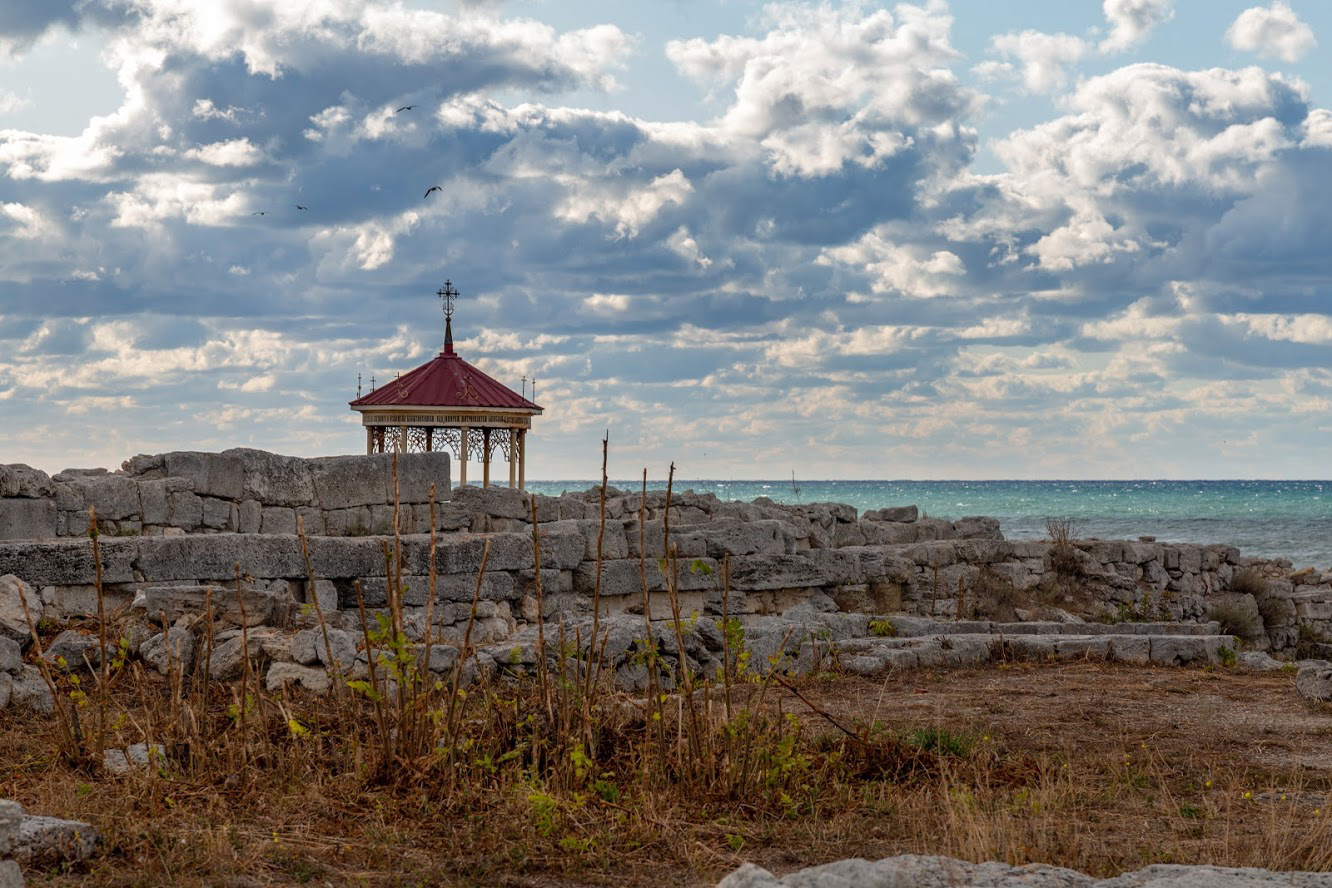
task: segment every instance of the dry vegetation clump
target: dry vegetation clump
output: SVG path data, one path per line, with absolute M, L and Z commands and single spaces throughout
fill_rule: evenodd
M 1159 726 L 1106 723 L 1105 693 L 1119 693 L 1157 670 L 1005 663 L 955 674 L 916 673 L 876 682 L 828 674 L 796 681 L 751 662 L 741 623 L 724 613 L 723 670 L 712 679 L 679 672 L 652 646 L 641 652 L 651 682 L 668 673 L 683 692 L 667 696 L 655 682 L 643 700 L 614 693 L 596 641 L 556 632 L 538 637 L 537 672 L 461 680 L 470 660 L 470 630 L 453 671 L 441 678 L 427 670 L 430 644 L 410 645 L 403 634 L 401 595 L 390 594 L 388 618 L 368 625 L 362 642 L 370 655 L 368 673 L 323 697 L 265 690 L 248 670 L 236 685 L 209 681 L 210 613 L 196 669 L 174 662 L 164 678 L 125 657 L 114 613 L 100 615 L 101 667 L 92 675 L 52 668 L 47 674 L 58 700 L 56 716 L 0 714 L 0 796 L 15 798 L 31 811 L 92 821 L 104 843 L 93 859 L 47 876 L 52 884 L 587 884 L 708 883 L 748 859 L 780 871 L 852 855 L 878 857 L 908 851 L 1068 866 L 1103 875 L 1163 860 L 1325 870 L 1332 868 L 1328 772 L 1233 762 L 1233 745 L 1170 737 Z M 116 778 L 102 770 L 101 751 L 139 742 L 163 744 L 165 756 L 152 767 Z M 675 579 L 681 568 L 666 525 L 664 569 L 677 636 L 683 623 Z M 1063 683 L 1069 700 L 1025 701 Z M 1083 719 L 1057 736 L 1046 731 L 1069 712 Z M 397 539 L 386 552 L 390 574 L 400 574 Z M 1235 691 L 1242 676 L 1217 673 L 1224 689 Z M 1154 716 L 1160 708 L 1143 704 L 1132 712 Z M 534 561 L 540 564 L 540 536 L 533 530 Z

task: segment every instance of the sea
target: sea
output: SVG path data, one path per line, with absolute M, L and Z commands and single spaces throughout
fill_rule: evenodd
M 977 515 L 997 518 L 1007 539 L 1048 539 L 1047 519 L 1071 519 L 1077 538 L 1132 539 L 1151 535 L 1161 542 L 1224 544 L 1237 547 L 1243 555 L 1289 559 L 1295 567 L 1332 568 L 1332 481 L 1193 480 L 1091 481 L 750 481 L 675 479 L 675 489 L 712 493 L 724 500 L 750 501 L 761 496 L 782 503 L 838 502 L 855 506 L 859 511 L 914 504 L 927 516 L 950 519 Z M 565 491 L 584 491 L 600 483 L 592 481 L 529 481 L 526 486 L 532 492 L 555 495 Z M 634 491 L 641 489 L 642 481 L 610 481 L 613 487 Z M 648 481 L 649 490 L 665 489 L 666 482 Z

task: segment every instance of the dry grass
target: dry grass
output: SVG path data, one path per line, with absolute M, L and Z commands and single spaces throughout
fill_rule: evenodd
M 646 724 L 618 699 L 607 696 L 598 712 L 600 747 L 583 780 L 560 787 L 533 765 L 468 770 L 468 780 L 445 791 L 436 779 L 385 783 L 342 765 L 345 736 L 325 734 L 328 701 L 302 698 L 281 703 L 311 731 L 300 740 L 270 724 L 274 760 L 259 756 L 236 772 L 156 773 L 117 778 L 74 768 L 54 753 L 51 722 L 37 717 L 0 716 L 0 748 L 7 749 L 0 791 L 35 811 L 90 820 L 102 830 L 106 844 L 90 863 L 51 876 L 51 884 L 648 884 L 706 884 L 746 859 L 779 871 L 853 855 L 876 857 L 909 851 L 1015 862 L 1050 862 L 1105 875 L 1155 862 L 1205 862 L 1287 869 L 1331 870 L 1332 718 L 1298 703 L 1289 675 L 1097 665 L 1004 664 L 975 670 L 910 674 L 875 682 L 839 675 L 801 681 L 790 692 L 776 685 L 743 733 L 765 745 L 763 779 L 747 795 L 688 783 L 677 768 L 644 780 L 651 757 L 641 753 Z M 167 684 L 155 676 L 135 689 L 135 707 L 166 707 Z M 524 689 L 495 689 L 483 708 L 511 713 Z M 230 697 L 219 690 L 211 700 L 221 722 Z M 719 700 L 705 719 L 724 729 Z M 669 720 L 667 735 L 688 730 L 688 723 Z

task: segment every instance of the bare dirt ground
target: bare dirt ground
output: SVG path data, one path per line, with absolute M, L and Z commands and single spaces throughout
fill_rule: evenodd
M 0 797 L 15 798 L 31 812 L 90 820 L 108 839 L 93 861 L 62 871 L 28 873 L 30 883 L 121 885 L 276 885 L 295 884 L 708 885 L 746 860 L 780 873 L 846 857 L 878 858 L 907 852 L 1062 865 L 1103 876 L 1162 861 L 1332 871 L 1332 708 L 1307 705 L 1296 695 L 1293 672 L 1138 667 L 1085 662 L 1068 664 L 998 663 L 975 669 L 909 672 L 876 680 L 836 675 L 801 680 L 795 686 L 820 712 L 787 690 L 771 689 L 811 739 L 809 756 L 823 755 L 817 736 L 892 736 L 936 750 L 941 764 L 924 773 L 896 777 L 840 771 L 807 807 L 795 800 L 786 815 L 711 802 L 670 807 L 625 796 L 616 805 L 570 804 L 563 829 L 578 841 L 563 846 L 531 826 L 532 802 L 526 791 L 507 793 L 485 811 L 439 811 L 426 790 L 394 795 L 344 776 L 255 788 L 243 796 L 229 785 L 169 784 L 154 777 L 120 779 L 70 769 L 55 758 L 49 721 L 0 712 Z

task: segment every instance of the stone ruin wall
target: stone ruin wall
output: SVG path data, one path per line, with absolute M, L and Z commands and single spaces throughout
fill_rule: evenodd
M 0 542 L 0 634 L 19 641 L 28 635 L 15 597 L 22 594 L 41 615 L 57 622 L 96 612 L 95 572 L 89 540 L 57 538 L 78 532 L 78 509 L 125 500 L 105 518 L 121 534 L 100 536 L 106 603 L 144 617 L 135 647 L 150 646 L 162 623 L 196 623 L 209 598 L 222 626 L 239 626 L 242 604 L 252 640 L 273 663 L 308 662 L 320 653 L 293 654 L 293 637 L 310 630 L 316 600 L 332 628 L 360 637 L 356 585 L 371 612 L 385 606 L 387 536 L 366 535 L 392 526 L 390 457 L 344 457 L 309 461 L 235 449 L 221 454 L 169 454 L 131 459 L 121 474 L 44 476 L 24 467 L 0 467 L 4 504 L 26 499 L 55 506 L 44 538 Z M 1318 634 L 1332 633 L 1332 572 L 1293 571 L 1289 562 L 1246 558 L 1230 546 L 1084 540 L 1062 550 L 1048 542 L 1004 540 L 993 518 L 964 518 L 954 522 L 920 517 L 914 506 L 866 512 L 838 504 L 779 505 L 765 498 L 742 504 L 684 491 L 671 498 L 670 537 L 678 553 L 681 612 L 714 620 L 725 611 L 748 618 L 794 613 L 909 614 L 959 618 L 973 616 L 978 598 L 1009 607 L 1008 620 L 1075 620 L 1060 607 L 1057 563 L 1089 606 L 1112 618 L 1203 623 L 1222 600 L 1259 619 L 1260 634 L 1247 642 L 1281 654 L 1295 647 L 1303 625 Z M 640 493 L 608 490 L 604 537 L 601 533 L 599 489 L 553 497 L 537 495 L 544 619 L 586 620 L 597 581 L 597 547 L 603 548 L 600 578 L 604 614 L 633 616 L 641 626 L 644 572 L 650 591 L 651 619 L 667 617 L 666 582 L 662 575 L 664 492 Z M 454 489 L 436 509 L 438 594 L 433 610 L 433 638 L 444 646 L 460 644 L 486 543 L 490 546 L 472 641 L 494 646 L 518 639 L 539 620 L 528 495 L 505 488 Z M 399 481 L 407 633 L 415 641 L 425 636 L 430 546 L 428 531 L 430 481 L 447 490 L 447 456 L 415 453 L 401 459 Z M 313 585 L 293 526 L 295 513 L 307 515 Z M 1232 581 L 1243 571 L 1265 578 L 1261 592 L 1231 590 Z M 195 502 L 224 502 L 212 524 L 195 522 Z M 172 494 L 189 494 L 189 518 L 173 525 Z M 729 596 L 722 601 L 723 560 L 728 558 Z
M 100 531 L 107 536 L 149 536 L 226 533 L 257 534 L 296 534 L 298 515 L 309 535 L 353 536 L 391 533 L 394 498 L 390 454 L 300 459 L 240 447 L 219 453 L 185 452 L 135 456 L 114 473 L 103 469 L 68 469 L 53 476 L 25 465 L 0 465 L 0 541 L 86 536 L 90 507 L 95 507 Z M 400 529 L 405 532 L 429 531 L 429 486 L 435 482 L 441 502 L 448 497 L 450 463 L 446 453 L 414 453 L 401 455 L 399 469 Z

